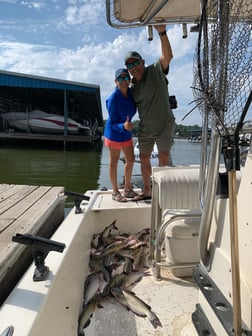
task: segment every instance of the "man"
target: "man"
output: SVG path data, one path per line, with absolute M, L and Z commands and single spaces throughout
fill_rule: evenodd
M 140 54 L 135 51 L 128 52 L 125 57 L 125 64 L 132 77 L 132 89 L 133 97 L 137 105 L 140 120 L 139 135 L 138 140 L 140 153 L 141 169 L 144 186 L 143 192 L 135 197 L 133 201 L 151 199 L 151 167 L 150 156 L 156 141 L 158 149 L 159 165 L 164 166 L 171 164 L 170 151 L 173 142 L 173 138 L 175 127 L 175 119 L 170 106 L 168 88 L 168 81 L 166 77 L 168 73 L 170 62 L 173 56 L 170 44 L 166 31 L 166 25 L 159 25 L 154 27 L 159 34 L 161 45 L 162 54 L 157 62 L 149 66 L 145 67 L 145 62 Z

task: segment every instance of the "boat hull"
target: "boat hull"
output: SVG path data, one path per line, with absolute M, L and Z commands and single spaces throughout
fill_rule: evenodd
M 2 114 L 2 117 L 8 121 L 10 127 L 27 132 L 39 133 L 54 134 L 62 134 L 66 131 L 70 134 L 78 134 L 81 132 L 90 133 L 90 128 L 81 124 L 70 118 L 67 118 L 67 123 L 65 128 L 65 120 L 64 116 L 54 114 L 50 114 L 39 110 L 36 110 L 29 113 L 13 112 Z
M 0 314 L 0 332 L 10 325 L 14 326 L 15 333 L 20 336 L 68 335 L 77 335 L 78 319 L 82 306 L 84 282 L 89 272 L 89 260 L 91 240 L 93 234 L 102 232 L 104 228 L 115 220 L 120 232 L 127 232 L 136 233 L 142 229 L 150 226 L 151 214 L 151 203 L 141 202 L 128 202 L 124 204 L 111 201 L 111 191 L 95 191 L 90 193 L 90 202 L 81 202 L 82 214 L 75 214 L 75 209 L 73 209 L 53 236 L 53 240 L 65 243 L 66 247 L 63 253 L 50 252 L 46 259 L 46 264 L 50 270 L 48 278 L 44 281 L 38 282 L 32 281 L 34 266 L 32 265 L 3 305 Z M 134 289 L 138 295 L 152 306 L 152 310 L 158 315 L 163 326 L 160 330 L 160 335 L 172 335 L 176 328 L 183 330 L 186 335 L 196 335 L 189 316 L 193 310 L 197 300 L 197 288 L 192 282 L 187 282 L 183 296 L 180 295 L 182 288 L 178 284 L 175 277 L 169 272 L 166 272 L 162 281 L 155 281 L 152 276 L 147 277 L 138 284 Z M 127 335 L 146 335 L 146 329 L 149 335 L 155 335 L 157 331 L 152 326 L 147 318 L 142 318 L 126 310 L 110 298 L 105 303 L 103 309 L 99 309 L 94 313 L 89 327 L 85 329 L 85 336 L 107 336 L 112 334 L 116 336 Z M 178 301 L 179 296 L 188 305 L 181 311 Z M 167 314 L 170 308 L 175 314 Z M 178 326 L 174 325 L 174 319 L 177 319 Z

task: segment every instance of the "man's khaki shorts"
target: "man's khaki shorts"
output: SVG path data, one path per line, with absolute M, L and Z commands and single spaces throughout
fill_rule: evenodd
M 167 125 L 162 131 L 160 134 L 143 135 L 139 134 L 138 140 L 139 144 L 139 149 L 140 153 L 151 153 L 153 149 L 155 142 L 156 142 L 158 149 L 159 152 L 170 152 L 170 150 L 173 144 L 174 140 L 175 125 L 175 121 L 167 124 Z

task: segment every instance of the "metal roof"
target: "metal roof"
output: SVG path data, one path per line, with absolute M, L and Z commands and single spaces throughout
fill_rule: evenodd
M 64 105 L 66 102 L 69 115 L 82 119 L 82 118 L 93 123 L 96 119 L 99 126 L 103 126 L 103 120 L 100 93 L 100 86 L 96 85 L 57 79 L 5 71 L 0 70 L 0 113 L 15 111 L 16 112 L 36 109 L 40 109 L 49 113 L 53 113 L 64 114 Z

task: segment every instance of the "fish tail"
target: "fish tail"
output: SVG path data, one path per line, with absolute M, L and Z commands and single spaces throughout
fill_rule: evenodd
M 157 329 L 157 327 L 162 327 L 162 325 L 158 317 L 153 313 L 152 316 L 154 317 L 150 319 L 150 321 L 155 329 Z

